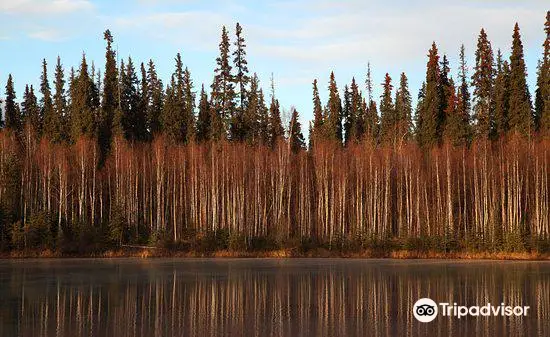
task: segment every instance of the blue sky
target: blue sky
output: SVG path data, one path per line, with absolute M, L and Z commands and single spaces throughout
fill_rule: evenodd
M 269 89 L 269 78 L 273 72 L 276 86 L 276 95 L 285 109 L 295 106 L 301 114 L 304 130 L 312 116 L 311 83 L 315 77 L 319 80 L 324 104 L 330 71 L 334 71 L 340 89 L 354 77 L 364 84 L 367 62 L 371 62 L 376 98 L 380 96 L 380 84 L 386 71 L 396 80 L 403 71 L 409 76 L 411 93 L 415 98 L 425 74 L 426 55 L 432 41 L 436 41 L 441 53 L 448 54 L 453 74 L 456 78 L 457 58 L 460 44 L 464 43 L 471 68 L 477 36 L 481 27 L 485 28 L 496 52 L 499 47 L 505 56 L 509 55 L 513 25 L 519 21 L 525 50 L 530 86 L 534 89 L 537 59 L 542 55 L 543 28 L 546 10 L 550 9 L 546 0 L 462 1 L 404 1 L 344 0 L 340 1 L 312 0 L 281 1 L 189 0 L 3 0 L 0 4 L 0 80 L 3 88 L 9 72 L 14 75 L 17 93 L 20 99 L 25 83 L 38 85 L 41 59 L 46 58 L 50 65 L 50 79 L 53 79 L 53 65 L 57 56 L 61 56 L 67 75 L 71 66 L 78 67 L 82 52 L 99 67 L 103 67 L 105 47 L 101 32 L 111 28 L 120 57 L 126 58 L 131 55 L 136 64 L 153 59 L 162 78 L 166 81 L 173 70 L 175 53 L 181 52 L 185 64 L 190 68 L 197 91 L 202 83 L 210 86 L 222 25 L 227 25 L 233 36 L 235 23 L 240 22 L 244 29 L 250 70 L 258 73 L 265 89 Z

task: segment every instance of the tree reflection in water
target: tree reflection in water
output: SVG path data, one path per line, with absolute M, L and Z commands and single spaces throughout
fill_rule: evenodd
M 439 335 L 458 336 L 550 335 L 550 264 L 542 262 L 477 262 L 315 259 L 280 260 L 264 259 L 221 260 L 201 259 L 175 260 L 168 259 L 150 260 L 120 259 L 116 260 L 74 260 L 8 261 L 0 262 L 0 336 L 114 336 L 118 337 L 149 336 L 431 336 Z M 458 319 L 438 316 L 432 323 L 418 323 L 412 313 L 412 306 L 420 297 L 430 297 L 436 301 L 482 306 L 487 303 L 532 306 L 528 317 L 474 317 Z

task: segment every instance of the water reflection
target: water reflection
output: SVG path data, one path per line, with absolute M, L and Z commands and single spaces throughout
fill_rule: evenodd
M 0 336 L 129 336 L 420 336 L 502 336 L 509 335 L 550 336 L 550 264 L 537 262 L 480 262 L 464 263 L 427 261 L 355 260 L 149 260 L 122 260 L 0 261 Z M 455 318 L 439 317 L 431 323 L 418 323 L 412 313 L 412 305 L 420 297 L 430 297 L 436 301 L 473 305 L 495 304 L 528 305 L 532 307 L 527 317 L 483 317 Z

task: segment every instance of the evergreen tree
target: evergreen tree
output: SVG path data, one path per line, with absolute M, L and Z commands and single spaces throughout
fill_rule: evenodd
M 147 77 L 147 86 L 149 90 L 149 98 L 150 104 L 148 107 L 146 114 L 147 122 L 147 126 L 148 130 L 152 137 L 156 136 L 157 134 L 161 132 L 161 121 L 160 121 L 163 108 L 164 93 L 162 81 L 158 77 L 156 72 L 155 65 L 151 59 L 148 64 Z
M 375 142 L 378 140 L 379 132 L 379 121 L 377 107 L 375 100 L 371 100 L 369 105 L 366 108 L 365 113 L 364 124 L 365 136 L 372 141 Z
M 460 49 L 459 58 L 460 65 L 459 66 L 459 74 L 460 86 L 457 91 L 457 114 L 461 117 L 457 119 L 460 121 L 460 134 L 464 137 L 463 141 L 466 142 L 469 140 L 471 132 L 470 123 L 471 105 L 471 101 L 469 89 L 468 76 L 468 67 L 466 62 L 465 53 L 465 48 L 463 44 Z
M 63 120 L 66 109 L 66 101 L 64 85 L 65 85 L 64 72 L 60 58 L 58 56 L 55 71 L 55 78 L 54 82 L 55 92 L 53 98 L 52 109 L 43 109 L 44 113 L 44 119 L 43 128 L 44 136 L 53 142 L 61 142 L 65 137 L 63 130 L 64 130 L 64 124 Z M 47 95 L 42 92 L 44 101 L 43 107 L 47 106 L 45 98 Z M 47 91 L 49 91 L 48 87 Z
M 411 134 L 412 130 L 412 100 L 410 92 L 409 92 L 407 76 L 403 72 L 400 77 L 400 85 L 396 93 L 395 104 L 395 109 L 397 121 L 397 135 L 399 139 L 406 140 L 410 139 Z
M 475 122 L 474 127 L 476 136 L 482 138 L 488 138 L 491 132 L 493 122 L 493 118 L 491 106 L 493 98 L 492 96 L 494 80 L 493 52 L 491 46 L 484 29 L 481 29 L 478 39 L 477 48 L 475 55 L 476 61 L 475 70 L 471 80 L 474 87 L 474 116 Z
M 326 134 L 327 139 L 341 143 L 342 143 L 342 106 L 334 74 L 335 73 L 331 72 L 329 84 L 329 97 L 326 109 L 327 115 L 325 118 L 325 125 L 324 130 Z
M 258 141 L 258 118 L 260 106 L 259 95 L 259 80 L 256 74 L 254 74 L 251 81 L 250 89 L 248 95 L 248 102 L 243 115 L 242 122 L 242 136 L 241 141 L 247 141 L 253 144 Z
M 210 105 L 207 94 L 205 90 L 204 85 L 202 85 L 200 96 L 199 107 L 196 129 L 196 141 L 200 143 L 203 142 L 207 142 L 210 140 L 211 130 L 211 110 Z
M 319 92 L 318 88 L 317 79 L 313 80 L 313 112 L 314 120 L 312 126 L 312 132 L 309 137 L 310 137 L 310 148 L 313 148 L 315 139 L 319 139 L 324 137 L 323 132 L 324 119 L 323 112 L 322 104 L 319 96 Z
M 177 94 L 177 83 L 173 74 L 170 83 L 166 89 L 164 106 L 161 117 L 163 132 L 171 142 L 181 142 L 183 139 L 181 131 L 182 131 L 182 124 L 183 120 L 182 116 L 177 113 L 182 111 L 182 106 L 179 105 Z
M 215 70 L 214 80 L 212 84 L 211 100 L 211 104 L 214 111 L 218 116 L 214 120 L 212 131 L 215 133 L 214 138 L 219 139 L 226 135 L 229 128 L 228 125 L 234 116 L 235 110 L 235 101 L 234 80 L 231 72 L 232 68 L 229 61 L 229 50 L 230 42 L 225 25 L 222 29 L 222 34 L 221 41 L 219 45 L 220 54 L 216 61 L 217 66 Z
M 234 58 L 233 61 L 236 72 L 234 79 L 237 90 L 236 97 L 238 97 L 239 103 L 233 116 L 231 130 L 232 128 L 232 139 L 243 141 L 247 136 L 249 126 L 245 124 L 248 122 L 244 116 L 246 112 L 247 101 L 248 97 L 247 88 L 250 78 L 248 71 L 245 48 L 246 48 L 245 40 L 242 34 L 242 27 L 238 22 L 236 25 L 236 41 L 234 42 L 235 50 L 233 53 Z
M 258 139 L 261 145 L 269 145 L 270 138 L 269 131 L 270 120 L 269 115 L 269 111 L 266 105 L 263 90 L 260 88 L 258 98 L 259 96 L 258 113 L 258 123 L 257 127 Z
M 496 75 L 493 93 L 494 99 L 494 111 L 493 134 L 497 138 L 505 134 L 509 129 L 508 121 L 509 111 L 509 82 L 510 70 L 507 62 L 502 60 L 502 56 L 499 49 L 497 53 L 496 71 Z
M 456 146 L 460 146 L 466 144 L 469 136 L 465 123 L 467 122 L 463 113 L 463 103 L 461 103 L 462 95 L 458 94 L 453 81 L 451 77 L 449 81 L 449 87 L 450 89 L 445 111 L 447 123 L 445 125 L 443 136 L 445 140 Z
M 72 141 L 73 119 L 73 114 L 74 104 L 73 99 L 76 95 L 77 81 L 76 71 L 72 66 L 69 73 L 68 85 L 68 89 L 66 99 L 66 105 L 67 105 L 63 120 L 62 129 L 63 127 L 62 134 L 64 135 L 64 139 L 68 142 Z
M 139 83 L 132 59 L 128 57 L 128 62 L 125 68 L 120 70 L 120 104 L 122 128 L 124 137 L 129 141 L 143 140 L 142 128 L 144 124 L 139 111 L 141 106 L 140 101 L 140 95 L 138 89 L 138 83 Z M 123 63 L 120 67 L 124 67 Z
M 98 136 L 99 126 L 97 124 L 101 117 L 101 91 L 100 93 L 101 85 L 101 75 L 100 70 L 96 73 L 94 64 L 92 61 L 91 73 L 90 77 L 91 93 L 92 91 L 91 98 L 91 106 L 93 111 L 94 119 L 96 122 L 96 136 Z M 94 80 L 95 77 L 95 82 Z
M 371 72 L 370 62 L 368 62 L 367 66 L 367 70 L 366 81 L 365 81 L 367 93 L 368 103 L 369 107 L 372 101 L 372 91 L 373 87 L 372 83 Z
M 282 125 L 281 115 L 279 102 L 273 95 L 271 103 L 269 110 L 269 143 L 272 148 L 277 144 L 278 140 L 284 136 L 284 129 Z
M 172 141 L 184 143 L 189 141 L 193 138 L 194 118 L 194 95 L 192 91 L 192 82 L 190 73 L 187 68 L 184 71 L 180 53 L 176 57 L 176 69 L 171 79 L 170 90 L 166 90 L 166 100 L 164 109 L 162 113 L 163 131 Z
M 183 113 L 184 121 L 184 142 L 188 142 L 193 140 L 195 136 L 194 132 L 195 118 L 195 94 L 193 91 L 194 85 L 192 79 L 191 74 L 188 68 L 186 67 L 183 74 L 183 80 L 182 84 L 177 84 L 182 86 L 183 92 L 183 105 L 184 109 Z
M 124 84 L 127 82 L 126 77 L 126 67 L 124 61 L 125 60 L 121 60 L 118 75 L 117 94 L 117 101 L 118 105 L 115 109 L 113 119 L 111 131 L 111 135 L 115 137 L 127 137 L 125 109 L 127 104 L 125 103 L 124 94 Z
M 423 82 L 418 94 L 417 99 L 417 104 L 415 114 L 415 129 L 414 131 L 416 140 L 418 144 L 422 144 L 423 139 L 422 138 L 422 133 L 424 121 L 424 105 L 426 89 L 426 84 L 427 83 Z
M 145 140 L 150 139 L 150 135 L 148 131 L 148 121 L 147 117 L 150 106 L 150 98 L 151 96 L 149 88 L 149 83 L 147 77 L 147 73 L 143 61 L 140 66 L 141 79 L 140 84 L 139 97 L 139 106 L 136 125 L 137 127 L 138 140 L 144 141 Z
M 14 87 L 13 79 L 11 73 L 9 75 L 6 87 L 5 98 L 5 127 L 8 129 L 18 133 L 21 131 L 22 125 L 21 115 L 19 107 L 16 101 L 16 95 Z
M 344 143 L 347 144 L 351 138 L 352 131 L 353 125 L 353 121 L 354 119 L 352 115 L 351 102 L 351 94 L 350 89 L 346 83 L 344 90 L 344 101 L 342 113 Z
M 350 86 L 350 111 L 350 117 L 349 125 L 350 129 L 349 134 L 349 141 L 358 141 L 361 139 L 364 132 L 364 114 L 363 99 L 358 86 L 354 78 L 352 78 L 352 82 Z
M 46 115 L 52 115 L 53 111 L 53 107 L 52 96 L 47 74 L 47 63 L 45 59 L 43 59 L 42 66 L 42 71 L 40 88 L 40 92 L 42 95 L 40 102 L 41 109 L 40 110 L 39 115 L 35 121 L 35 130 L 40 134 L 42 133 L 43 125 L 44 120 Z
M 427 64 L 426 83 L 422 101 L 419 111 L 421 122 L 418 126 L 418 131 L 419 141 L 421 145 L 431 146 L 438 143 L 440 139 L 444 111 L 440 110 L 444 106 L 441 102 L 442 97 L 441 92 L 441 83 L 440 81 L 441 71 L 439 67 L 439 59 L 437 47 L 434 41 L 428 55 L 429 59 Z
M 119 90 L 118 85 L 119 83 L 117 71 L 116 56 L 116 52 L 112 49 L 113 38 L 110 31 L 106 30 L 104 33 L 104 39 L 107 43 L 105 57 L 106 60 L 103 84 L 102 103 L 101 111 L 98 123 L 98 134 L 100 149 L 104 159 L 110 148 L 111 140 L 113 129 L 117 127 L 114 123 L 115 110 L 119 107 Z
M 510 58 L 510 67 L 509 88 L 510 92 L 509 101 L 509 112 L 508 123 L 510 129 L 524 135 L 529 135 L 532 131 L 532 116 L 530 96 L 526 80 L 527 75 L 523 52 L 523 47 L 518 24 L 516 22 L 514 29 L 512 50 Z
M 545 136 L 550 136 L 550 11 L 548 11 L 546 15 L 545 30 L 546 37 L 543 46 L 543 57 L 539 65 L 537 81 L 537 89 L 535 107 L 536 105 L 535 119 L 539 132 Z
M 381 96 L 380 109 L 381 118 L 380 127 L 380 137 L 382 142 L 394 143 L 397 137 L 396 132 L 396 126 L 398 122 L 398 118 L 396 114 L 396 110 L 393 103 L 392 96 L 393 85 L 391 83 L 391 78 L 388 73 L 386 73 L 384 81 L 382 84 L 383 92 Z
M 343 117 L 344 121 L 345 143 L 347 144 L 351 141 L 358 141 L 364 132 L 364 126 L 362 100 L 358 85 L 353 77 L 349 89 L 346 86 L 345 93 L 344 115 Z
M 95 107 L 94 96 L 94 88 L 95 86 L 89 74 L 85 55 L 83 55 L 81 64 L 78 76 L 73 84 L 74 88 L 72 91 L 71 104 L 72 139 L 75 141 L 81 136 L 94 137 L 96 133 Z
M 290 148 L 291 148 L 292 152 L 296 153 L 305 148 L 305 142 L 304 137 L 301 130 L 301 124 L 299 121 L 299 115 L 298 111 L 294 108 L 292 108 L 292 112 L 288 130 Z
M 37 98 L 34 92 L 34 89 L 32 85 L 30 87 L 26 85 L 24 94 L 23 99 L 21 112 L 23 123 L 27 125 L 37 132 L 36 128 L 40 123 L 40 109 L 38 105 Z
M 445 112 L 447 109 L 447 104 L 449 100 L 449 96 L 451 95 L 451 91 L 456 89 L 451 87 L 451 80 L 449 76 L 450 68 L 448 60 L 445 54 L 443 57 L 440 66 L 439 86 L 440 102 L 441 105 L 439 111 L 440 111 L 439 132 L 439 136 L 444 131 L 446 122 L 446 116 Z

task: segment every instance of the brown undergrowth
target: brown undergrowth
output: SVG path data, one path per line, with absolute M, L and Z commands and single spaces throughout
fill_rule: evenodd
M 446 259 L 471 260 L 550 260 L 550 254 L 534 252 L 448 252 L 426 251 L 413 251 L 405 250 L 385 251 L 365 250 L 351 253 L 329 250 L 320 248 L 304 252 L 294 249 L 281 249 L 269 251 L 259 251 L 255 252 L 227 250 L 219 250 L 212 252 L 179 251 L 164 249 L 115 249 L 97 253 L 75 254 L 64 254 L 60 252 L 49 250 L 38 251 L 34 250 L 28 251 L 13 251 L 0 253 L 0 258 L 5 259 L 38 258 L 142 258 L 194 258 L 198 257 L 221 258 L 378 258 L 401 259 Z

